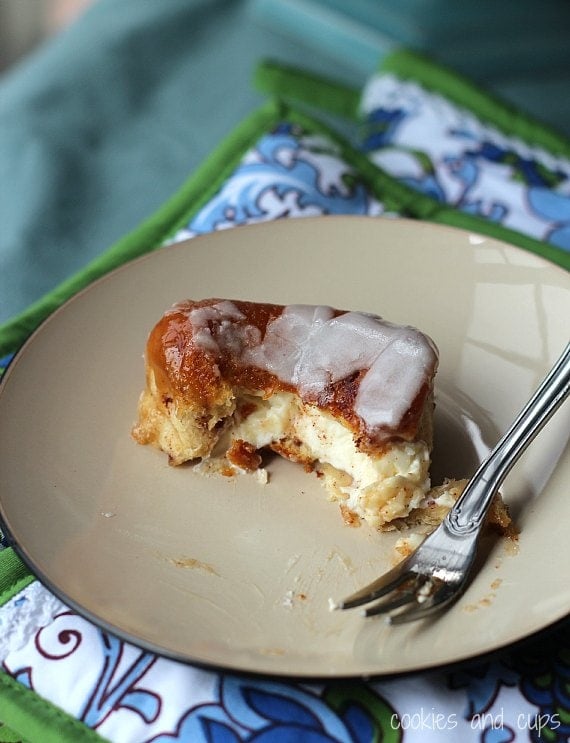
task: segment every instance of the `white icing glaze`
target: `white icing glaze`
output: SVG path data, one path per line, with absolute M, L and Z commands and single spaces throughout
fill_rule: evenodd
M 239 358 L 247 346 L 260 344 L 261 338 L 258 328 L 244 322 L 245 317 L 234 303 L 225 300 L 216 304 L 193 309 L 187 314 L 193 328 L 193 340 L 195 345 L 214 354 L 228 352 Z
M 255 366 L 271 373 L 284 382 L 295 385 L 303 399 L 314 402 L 327 385 L 339 381 L 360 370 L 366 370 L 356 397 L 355 410 L 368 430 L 396 429 L 426 380 L 430 378 L 437 364 L 437 351 L 429 338 L 414 328 L 392 324 L 373 314 L 350 312 L 335 317 L 333 308 L 325 306 L 290 305 L 268 325 L 262 341 L 258 329 L 245 322 L 245 317 L 231 301 L 224 301 L 213 305 L 190 310 L 188 318 L 193 327 L 194 344 L 213 354 L 229 351 L 243 364 Z

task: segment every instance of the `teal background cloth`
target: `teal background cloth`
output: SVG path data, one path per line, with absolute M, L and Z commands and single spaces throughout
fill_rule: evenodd
M 303 34 L 302 24 L 285 20 L 279 7 L 266 3 L 231 0 L 98 0 L 75 24 L 0 77 L 0 323 L 19 312 L 117 241 L 163 204 L 219 142 L 263 100 L 250 83 L 258 60 L 269 56 L 360 87 L 375 64 L 374 34 L 367 36 L 367 54 L 352 56 L 317 25 L 311 35 Z M 520 6 L 526 14 L 510 37 L 505 31 L 503 56 L 493 68 L 477 64 L 477 45 L 471 37 L 471 57 L 463 57 L 451 43 L 446 57 L 446 45 L 423 34 L 420 45 L 442 62 L 454 62 L 493 91 L 566 134 L 570 134 L 570 69 L 557 41 L 568 18 L 568 3 L 548 3 L 549 18 L 536 26 L 534 44 L 527 39 L 533 10 L 527 1 Z M 444 3 L 407 1 L 404 5 L 412 20 L 447 16 Z M 487 2 L 481 4 L 481 53 L 485 55 L 485 36 L 493 25 L 492 10 Z M 371 4 L 361 1 L 350 5 L 358 22 L 365 23 Z M 420 37 L 392 38 L 391 47 Z M 375 33 L 379 16 L 376 12 L 369 27 Z M 343 5 L 329 1 L 326 5 L 337 11 Z M 292 0 L 286 11 L 300 10 Z M 385 50 L 378 44 L 378 62 Z
M 76 271 L 145 219 L 175 192 L 190 173 L 233 127 L 263 99 L 252 90 L 252 68 L 260 56 L 278 53 L 289 59 L 298 58 L 298 46 L 267 31 L 259 32 L 244 3 L 225 0 L 100 0 L 74 25 L 4 76 L 0 83 L 0 320 L 4 321 Z

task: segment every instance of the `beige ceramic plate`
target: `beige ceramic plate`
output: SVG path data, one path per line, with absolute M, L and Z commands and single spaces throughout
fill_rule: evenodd
M 465 597 L 441 618 L 398 628 L 351 613 L 330 612 L 329 600 L 352 592 L 389 568 L 394 537 L 344 525 L 337 505 L 329 502 L 317 479 L 289 462 L 271 460 L 269 485 L 263 486 L 247 476 L 235 479 L 199 476 L 188 467 L 170 468 L 163 454 L 132 442 L 129 434 L 143 380 L 143 351 L 147 333 L 166 308 L 183 297 L 225 297 L 284 303 L 319 303 L 379 313 L 391 320 L 414 324 L 431 334 L 440 347 L 441 365 L 437 380 L 435 478 L 466 475 L 505 429 L 567 342 L 570 299 L 568 274 L 537 257 L 496 241 L 448 228 L 399 220 L 330 217 L 237 228 L 161 250 L 108 275 L 54 314 L 30 340 L 8 371 L 0 393 L 0 455 L 3 469 L 0 514 L 22 557 L 62 599 L 99 624 L 136 643 L 177 659 L 229 669 L 302 677 L 333 677 L 406 672 L 470 658 L 523 638 L 566 615 L 570 609 L 569 464 L 567 448 L 570 409 L 560 410 L 508 478 L 503 492 L 522 531 L 518 551 L 502 542 L 484 543 L 485 560 Z

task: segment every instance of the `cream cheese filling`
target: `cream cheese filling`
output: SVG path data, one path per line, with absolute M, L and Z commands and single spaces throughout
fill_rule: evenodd
M 304 458 L 332 467 L 337 472 L 349 476 L 339 478 L 325 471 L 325 483 L 332 497 L 342 501 L 345 507 L 375 527 L 394 519 L 404 517 L 422 502 L 430 486 L 429 474 L 430 456 L 428 446 L 421 441 L 411 443 L 403 442 L 390 443 L 380 455 L 373 455 L 360 451 L 355 444 L 352 432 L 330 415 L 313 406 L 303 403 L 294 393 L 280 392 L 266 399 L 252 397 L 247 399 L 257 406 L 246 418 L 237 422 L 227 431 L 225 447 L 231 446 L 231 440 L 244 440 L 259 449 L 281 441 L 300 441 Z

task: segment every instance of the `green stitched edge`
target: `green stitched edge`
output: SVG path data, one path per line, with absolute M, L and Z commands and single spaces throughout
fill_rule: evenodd
M 87 743 L 101 743 L 106 740 L 96 732 L 51 703 L 38 696 L 31 690 L 15 680 L 4 672 L 0 670 L 0 717 L 12 731 L 19 733 L 28 741 L 33 741 L 39 743 L 77 743 L 83 741 Z
M 0 607 L 6 603 L 14 596 L 35 580 L 35 578 L 10 546 L 0 551 Z
M 496 126 L 506 134 L 520 138 L 530 146 L 539 146 L 556 156 L 570 157 L 570 141 L 550 127 L 479 87 L 468 79 L 421 54 L 407 50 L 398 50 L 386 56 L 380 64 L 379 71 L 392 73 L 399 78 L 407 78 L 443 95 L 456 104 L 469 109 L 481 119 Z
M 12 730 L 0 720 L 0 743 L 26 743 L 23 738 L 20 734 Z
M 258 90 L 285 100 L 289 98 L 294 102 L 301 102 L 347 119 L 356 119 L 360 101 L 360 91 L 325 77 L 318 76 L 295 67 L 286 65 L 270 60 L 265 60 L 258 64 L 254 72 L 253 84 Z

